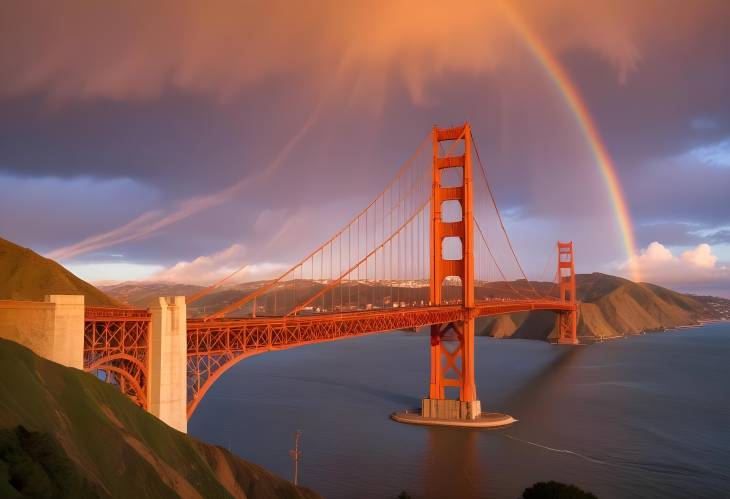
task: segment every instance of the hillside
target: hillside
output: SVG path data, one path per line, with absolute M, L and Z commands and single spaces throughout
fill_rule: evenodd
M 700 321 L 726 318 L 730 308 L 730 300 L 707 297 L 698 297 L 680 293 L 650 283 L 636 283 L 619 277 L 598 273 L 577 275 L 576 281 L 579 304 L 578 335 L 585 338 L 600 338 L 693 325 Z M 549 312 L 532 312 L 479 320 L 478 329 L 482 335 L 538 339 L 544 339 L 555 335 L 554 329 L 555 315 Z
M 206 288 L 202 286 L 183 284 L 147 281 L 130 281 L 112 285 L 101 285 L 100 289 L 115 299 L 127 305 L 134 307 L 146 307 L 154 297 L 163 296 L 184 295 L 189 297 Z M 229 285 L 214 290 L 197 301 L 193 304 L 189 304 L 187 309 L 189 317 L 197 317 L 222 308 L 236 301 L 264 285 L 267 281 L 256 281 Z M 358 283 L 352 282 L 352 296 L 359 296 L 361 308 L 371 301 L 374 294 L 381 295 L 384 288 L 370 283 Z M 296 284 L 299 297 L 310 295 L 321 289 L 322 284 L 306 280 L 297 280 Z M 294 297 L 291 293 L 277 293 L 277 300 L 280 311 L 295 306 Z M 259 306 L 259 312 L 273 313 L 273 309 L 265 307 L 271 307 L 274 302 L 273 295 L 266 293 L 260 301 Z M 252 309 L 252 303 L 235 312 L 230 316 L 249 316 Z M 428 298 L 425 290 L 420 298 Z M 406 296 L 405 289 L 402 296 Z M 387 288 L 390 293 L 392 288 Z
M 205 289 L 205 287 L 197 285 L 147 281 L 129 281 L 116 284 L 99 286 L 100 290 L 124 304 L 136 308 L 146 308 L 153 299 L 160 296 L 176 296 L 183 295 L 189 297 Z M 194 303 L 189 305 L 187 310 L 190 317 L 196 317 L 234 302 L 260 286 L 264 282 L 253 282 L 224 287 L 213 291 Z
M 97 306 L 119 306 L 120 304 L 90 284 L 80 279 L 54 261 L 43 257 L 31 250 L 17 245 L 0 237 L 0 299 L 43 301 L 45 295 L 54 294 L 84 294 L 86 305 Z
M 64 367 L 36 356 L 29 350 L 15 343 L 0 339 L 0 498 L 38 497 L 101 497 L 270 498 L 317 498 L 316 494 L 304 488 L 298 488 L 258 466 L 240 459 L 224 449 L 198 441 L 167 426 L 135 405 L 115 388 L 82 371 Z
M 135 308 L 147 308 L 154 299 L 161 296 L 191 296 L 203 289 L 205 289 L 201 286 L 161 282 L 139 282 L 129 281 L 116 284 L 104 285 L 99 285 L 98 288 L 103 292 L 127 306 Z

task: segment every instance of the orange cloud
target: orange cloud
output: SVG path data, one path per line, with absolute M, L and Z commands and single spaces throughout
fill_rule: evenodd
M 340 89 L 357 98 L 380 93 L 393 78 L 406 85 L 415 101 L 426 100 L 428 84 L 432 79 L 457 74 L 476 74 L 513 63 L 520 45 L 496 2 L 466 0 L 447 3 L 409 0 L 317 1 L 286 1 L 252 2 L 228 1 L 199 2 L 194 0 L 90 3 L 80 0 L 52 2 L 16 2 L 3 5 L 0 20 L 0 94 L 11 95 L 40 92 L 56 99 L 149 99 L 173 89 L 227 98 L 272 76 L 298 74 L 302 85 L 317 90 L 332 79 L 340 82 Z M 723 2 L 664 2 L 659 0 L 596 2 L 565 0 L 542 2 L 517 0 L 509 2 L 553 51 L 590 50 L 614 64 L 621 78 L 637 68 L 645 54 L 668 41 L 687 38 L 707 19 L 724 9 Z

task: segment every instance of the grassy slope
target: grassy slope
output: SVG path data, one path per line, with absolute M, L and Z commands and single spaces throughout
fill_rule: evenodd
M 260 467 L 241 460 L 223 449 L 203 443 L 169 427 L 136 406 L 116 389 L 81 371 L 64 367 L 36 356 L 29 350 L 8 340 L 0 340 L 0 497 L 12 497 L 15 490 L 10 481 L 21 487 L 25 476 L 34 476 L 31 485 L 40 487 L 47 481 L 58 496 L 93 497 L 247 497 L 251 498 L 286 497 L 318 497 L 313 492 L 294 486 Z
M 4 239 L 0 238 L 0 299 L 43 301 L 44 295 L 53 294 L 84 294 L 86 305 L 97 306 L 119 306 L 118 302 L 109 297 L 91 285 L 80 279 L 54 261 L 43 257 L 29 249 L 24 248 Z
M 577 293 L 579 301 L 579 313 L 578 332 L 579 336 L 607 337 L 693 324 L 702 319 L 714 318 L 713 313 L 705 304 L 696 298 L 648 283 L 636 283 L 619 277 L 596 273 L 591 274 L 578 274 L 577 279 Z M 511 336 L 521 338 L 544 339 L 555 334 L 554 330 L 555 316 L 549 312 L 534 312 L 530 314 L 514 314 L 510 317 L 485 319 L 481 321 L 480 330 L 481 334 L 503 337 Z

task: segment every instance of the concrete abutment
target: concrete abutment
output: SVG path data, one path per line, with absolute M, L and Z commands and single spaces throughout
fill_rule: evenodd
M 14 341 L 32 350 L 35 354 L 68 367 L 83 369 L 84 349 L 84 295 L 46 295 L 43 302 L 6 300 L 0 300 L 0 337 Z

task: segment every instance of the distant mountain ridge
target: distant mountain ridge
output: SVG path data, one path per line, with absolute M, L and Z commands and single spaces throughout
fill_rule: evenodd
M 121 283 L 97 285 L 100 290 L 124 304 L 136 308 L 147 308 L 153 299 L 162 296 L 191 296 L 205 288 L 202 286 L 164 282 L 125 281 Z
M 579 301 L 578 335 L 585 338 L 602 338 L 690 325 L 706 320 L 730 319 L 730 300 L 683 294 L 649 283 L 636 283 L 623 278 L 599 273 L 577 275 L 577 297 Z M 205 288 L 201 286 L 159 282 L 132 282 L 96 287 L 80 279 L 54 261 L 0 237 L 0 299 L 30 300 L 41 301 L 46 294 L 84 294 L 87 305 L 99 306 L 147 308 L 155 297 L 178 295 L 192 296 Z M 477 334 L 501 337 L 548 339 L 554 336 L 555 315 L 550 312 L 527 312 L 478 319 Z M 233 285 L 215 290 L 187 308 L 189 317 L 201 316 L 219 309 L 234 302 L 262 285 L 263 281 Z M 392 300 L 427 300 L 427 287 L 416 288 L 406 285 L 395 288 L 367 282 L 350 282 L 353 297 L 357 295 L 362 308 L 386 292 L 392 294 Z M 529 289 L 534 288 L 539 293 L 548 295 L 555 292 L 555 284 L 544 282 L 526 282 L 522 280 L 509 283 L 488 283 L 478 289 L 477 294 L 484 298 L 529 296 Z M 312 292 L 322 287 L 321 283 L 303 281 L 298 284 Z M 287 297 L 283 295 L 278 299 L 281 307 L 293 306 L 293 303 L 282 302 Z M 459 288 L 448 289 L 452 295 Z
M 54 294 L 64 294 L 85 295 L 85 305 L 114 307 L 121 306 L 120 302 L 108 296 L 90 284 L 77 277 L 55 261 L 41 256 L 30 249 L 22 247 L 5 239 L 0 238 L 0 299 L 42 301 L 45 295 Z
M 620 277 L 599 273 L 587 274 L 577 274 L 576 279 L 578 306 L 578 336 L 586 338 L 603 338 L 694 325 L 706 320 L 730 319 L 730 301 L 722 298 L 687 295 L 649 283 L 636 283 Z M 530 312 L 482 319 L 479 329 L 480 334 L 501 337 L 544 339 L 554 337 L 555 315 L 549 312 Z
M 636 283 L 620 277 L 598 273 L 577 275 L 577 295 L 579 303 L 578 335 L 585 338 L 601 338 L 696 324 L 700 321 L 730 318 L 730 300 L 713 297 L 703 297 L 684 294 L 649 283 Z M 554 335 L 555 314 L 551 312 L 526 312 L 479 319 L 477 326 L 478 334 L 500 337 L 547 339 Z M 156 296 L 175 294 L 191 295 L 205 288 L 200 286 L 163 283 L 134 282 L 101 287 L 110 295 L 133 306 L 144 307 Z M 264 283 L 256 282 L 237 285 L 216 290 L 188 308 L 189 316 L 198 316 L 218 310 L 244 296 Z M 542 294 L 555 293 L 554 283 L 542 282 L 527 283 L 523 280 L 509 283 L 490 283 L 479 289 L 479 295 L 494 297 L 516 297 L 522 294 L 528 296 L 530 287 Z M 376 284 L 352 283 L 353 297 L 357 289 L 362 297 L 361 306 L 381 291 Z M 427 289 L 422 288 L 415 292 L 417 299 L 427 299 Z M 411 290 L 400 288 L 404 296 Z M 313 288 L 320 285 L 309 283 Z
M 142 281 L 127 281 L 115 284 L 99 285 L 99 289 L 108 295 L 128 306 L 135 308 L 146 308 L 157 296 L 185 296 L 190 297 L 205 289 L 205 286 L 166 282 Z M 215 310 L 231 303 L 264 284 L 264 280 L 222 287 L 213 291 L 199 300 L 193 305 L 188 305 L 188 315 L 194 317 Z

